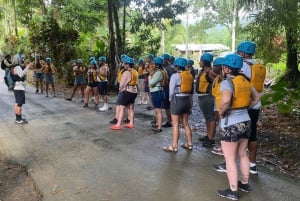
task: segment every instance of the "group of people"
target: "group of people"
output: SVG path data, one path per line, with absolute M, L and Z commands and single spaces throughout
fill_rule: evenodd
M 91 57 L 89 60 L 89 65 L 87 69 L 85 67 L 81 58 L 76 60 L 76 65 L 73 66 L 73 74 L 75 78 L 73 90 L 70 98 L 66 98 L 67 101 L 71 101 L 74 97 L 77 90 L 80 89 L 81 91 L 81 102 L 84 102 L 84 106 L 85 108 L 89 107 L 89 102 L 91 95 L 94 97 L 95 108 L 98 108 L 99 100 L 99 96 L 102 96 L 103 100 L 103 106 L 98 109 L 101 111 L 106 111 L 109 109 L 108 102 L 108 82 L 109 68 L 106 62 L 106 57 L 100 56 L 97 61 L 95 57 Z
M 252 58 L 256 49 L 255 43 L 246 40 L 238 45 L 237 52 L 221 57 L 214 58 L 213 54 L 205 53 L 200 56 L 199 63 L 201 69 L 196 77 L 193 66 L 195 62 L 182 57 L 176 58 L 166 53 L 158 57 L 148 54 L 145 61 L 141 57 L 136 64 L 134 58 L 121 54 L 121 62 L 118 67 L 117 80 L 119 91 L 116 104 L 116 114 L 114 119 L 110 121 L 112 130 L 120 130 L 124 121 L 124 117 L 127 110 L 127 120 L 123 126 L 127 128 L 134 128 L 134 105 L 138 96 L 137 104 L 150 104 L 149 108 L 154 110 L 154 118 L 152 122 L 152 130 L 157 133 L 162 132 L 162 127 L 172 127 L 172 142 L 168 145 L 162 147 L 163 151 L 176 153 L 178 151 L 179 127 L 183 127 L 187 142 L 180 146 L 189 151 L 193 150 L 192 133 L 188 120 L 192 110 L 194 92 L 198 95 L 199 106 L 204 116 L 207 134 L 199 139 L 205 147 L 213 147 L 215 143 L 216 126 L 219 124 L 221 128 L 221 147 L 213 148 L 212 152 L 224 156 L 225 162 L 212 167 L 217 171 L 227 173 L 229 189 L 216 191 L 219 196 L 233 200 L 239 200 L 238 188 L 245 192 L 250 192 L 249 175 L 258 173 L 256 163 L 257 141 L 257 125 L 261 104 L 260 99 L 262 94 L 265 75 L 263 71 L 253 71 L 256 61 Z M 78 88 L 80 88 L 84 107 L 88 107 L 91 93 L 94 97 L 95 107 L 98 107 L 99 95 L 103 97 L 103 106 L 98 109 L 103 112 L 109 109 L 107 100 L 109 67 L 106 63 L 106 58 L 102 56 L 97 59 L 90 57 L 88 69 L 84 67 L 82 59 L 77 59 L 76 64 L 73 68 L 75 78 L 74 87 L 70 98 L 65 99 L 71 102 Z M 11 63 L 8 56 L 5 64 L 8 69 L 14 66 L 14 84 L 16 123 L 28 123 L 21 115 L 21 108 L 25 101 L 25 77 L 28 69 L 34 69 L 36 81 L 36 93 L 43 90 L 42 79 L 47 83 L 54 83 L 53 74 L 57 71 L 51 63 L 51 58 L 47 57 L 44 62 L 37 54 L 35 62 L 25 62 L 19 53 Z M 238 170 L 236 163 L 238 157 L 241 178 L 239 181 Z M 166 122 L 163 124 L 163 109 L 166 114 Z M 46 84 L 46 96 L 48 96 L 48 88 Z M 53 85 L 53 91 L 55 97 L 55 90 Z M 17 62 L 20 57 L 20 63 Z M 196 78 L 196 84 L 193 83 Z
M 216 144 L 215 139 L 216 127 L 219 123 L 221 130 L 221 146 L 213 148 L 212 152 L 224 156 L 225 162 L 212 167 L 217 171 L 227 173 L 229 188 L 225 190 L 218 190 L 217 194 L 222 197 L 237 201 L 239 197 L 238 189 L 245 192 L 250 192 L 249 175 L 258 173 L 256 162 L 257 142 L 257 125 L 261 104 L 260 100 L 263 90 L 265 75 L 265 68 L 260 64 L 260 70 L 256 69 L 257 62 L 252 58 L 256 49 L 255 42 L 245 41 L 239 44 L 236 53 L 231 53 L 223 57 L 214 58 L 213 54 L 205 53 L 201 55 L 199 63 L 201 70 L 197 76 L 195 86 L 194 81 L 195 76 L 192 61 L 182 57 L 172 60 L 170 55 L 164 54 L 159 57 L 155 57 L 151 54 L 147 55 L 145 64 L 142 58 L 138 60 L 138 69 L 134 69 L 134 59 L 125 55 L 121 58 L 123 62 L 119 70 L 119 93 L 117 103 L 116 117 L 110 122 L 116 125 L 109 127 L 113 130 L 120 130 L 126 108 L 128 108 L 128 121 L 124 126 L 128 128 L 134 128 L 134 108 L 135 98 L 139 96 L 138 104 L 145 102 L 148 89 L 151 105 L 155 113 L 155 119 L 152 123 L 153 132 L 162 132 L 163 110 L 165 108 L 167 122 L 172 128 L 172 142 L 168 145 L 163 147 L 164 151 L 176 153 L 178 150 L 179 126 L 184 127 L 186 143 L 181 144 L 181 147 L 188 150 L 193 150 L 192 134 L 188 119 L 193 103 L 192 95 L 195 91 L 198 96 L 198 103 L 204 116 L 207 134 L 199 139 L 205 147 L 212 147 Z M 242 178 L 239 179 L 236 162 L 238 158 Z M 137 87 L 137 83 L 142 83 L 142 87 Z

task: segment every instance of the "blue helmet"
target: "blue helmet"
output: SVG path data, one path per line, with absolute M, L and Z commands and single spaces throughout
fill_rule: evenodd
M 169 54 L 165 53 L 161 55 L 162 58 L 168 60 L 169 60 L 171 56 Z
M 36 59 L 37 58 L 40 58 L 40 55 L 39 54 L 35 54 Z
M 194 65 L 194 61 L 192 60 L 188 60 L 187 63 L 189 65 Z
M 128 56 L 126 54 L 122 54 L 121 57 L 122 62 L 126 62 L 125 61 Z
M 210 53 L 205 53 L 201 55 L 200 60 L 207 61 L 208 62 L 212 62 L 213 60 L 213 55 Z
M 106 62 L 106 57 L 105 56 L 101 56 L 100 58 L 99 56 L 99 61 Z
M 138 64 L 140 64 L 144 63 L 144 60 L 141 58 L 138 59 Z
M 243 67 L 243 59 L 240 55 L 236 54 L 227 54 L 229 55 L 225 56 L 223 63 L 225 65 L 229 67 L 239 69 Z
M 82 59 L 77 59 L 76 62 L 78 64 L 82 64 L 83 63 Z
M 244 41 L 240 43 L 237 48 L 238 51 L 243 52 L 247 54 L 254 54 L 256 49 L 256 44 L 254 42 L 248 41 Z
M 90 64 L 95 65 L 97 65 L 97 61 L 96 60 L 92 60 L 91 59 Z
M 133 58 L 130 57 L 126 57 L 124 60 L 125 65 L 126 64 L 130 64 L 134 65 L 134 63 L 135 63 Z
M 154 58 L 153 62 L 155 63 L 153 64 L 163 65 L 163 58 L 161 57 L 158 57 Z
M 47 62 L 51 62 L 51 58 L 49 57 L 48 57 L 44 60 Z
M 170 61 L 174 61 L 173 62 L 175 61 L 175 57 L 174 56 L 170 56 Z
M 178 66 L 182 69 L 186 67 L 188 62 L 187 59 L 183 58 L 184 57 L 181 57 L 177 58 L 174 62 L 174 66 Z
M 148 54 L 146 58 L 149 59 L 154 59 L 154 56 L 152 54 Z
M 92 60 L 96 60 L 95 57 L 90 57 L 89 59 L 90 63 Z
M 216 58 L 213 62 L 213 66 L 217 66 L 225 64 L 224 63 L 224 58 L 223 57 L 220 57 Z

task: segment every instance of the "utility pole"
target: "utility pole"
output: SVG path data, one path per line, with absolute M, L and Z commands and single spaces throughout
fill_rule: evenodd
M 187 7 L 186 14 L 186 19 L 185 30 L 186 34 L 184 35 L 186 35 L 185 39 L 186 37 L 185 46 L 185 57 L 188 58 L 188 51 L 189 51 L 188 47 L 189 49 L 188 44 L 188 36 L 189 38 L 188 33 L 188 26 L 189 16 L 188 9 Z M 186 4 L 188 5 L 188 0 L 186 0 Z

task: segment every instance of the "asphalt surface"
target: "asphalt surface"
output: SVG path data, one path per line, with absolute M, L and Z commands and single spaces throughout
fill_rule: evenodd
M 151 130 L 152 111 L 148 111 L 145 105 L 136 105 L 136 115 L 135 128 L 131 129 L 123 128 L 119 131 L 113 131 L 109 129 L 109 122 L 114 116 L 114 103 L 109 104 L 113 109 L 106 112 L 101 112 L 92 108 L 87 109 L 83 108 L 79 98 L 71 102 L 63 100 L 63 92 L 58 90 L 58 98 L 51 97 L 47 98 L 43 95 L 34 93 L 34 88 L 28 86 L 26 94 L 26 103 L 23 107 L 23 115 L 29 120 L 29 124 L 19 125 L 14 122 L 15 118 L 13 111 L 14 98 L 13 93 L 8 91 L 3 82 L 3 71 L 1 71 L 0 78 L 0 151 L 10 159 L 27 167 L 29 173 L 44 196 L 44 201 L 185 201 L 211 201 L 226 200 L 216 195 L 216 190 L 228 188 L 228 184 L 226 174 L 216 172 L 212 169 L 212 165 L 223 161 L 222 157 L 211 154 L 211 150 L 203 147 L 198 140 L 201 134 L 204 134 L 203 119 L 197 108 L 196 103 L 191 120 L 193 127 L 193 137 L 194 151 L 189 151 L 179 148 L 178 153 L 167 153 L 162 150 L 163 146 L 171 143 L 171 128 L 163 129 L 163 133 L 155 134 Z M 300 201 L 300 182 L 271 172 L 259 166 L 259 175 L 251 175 L 250 182 L 253 191 L 249 193 L 240 193 L 242 201 Z M 180 137 L 180 144 L 185 142 L 183 133 Z

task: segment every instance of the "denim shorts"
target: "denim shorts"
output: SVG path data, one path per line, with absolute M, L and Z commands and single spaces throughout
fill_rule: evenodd
M 157 108 L 162 109 L 165 98 L 165 94 L 163 90 L 159 90 L 161 91 L 151 92 L 151 95 L 152 101 L 154 108 Z
M 74 85 L 84 85 L 86 82 L 86 78 L 82 75 L 77 76 L 75 78 Z

